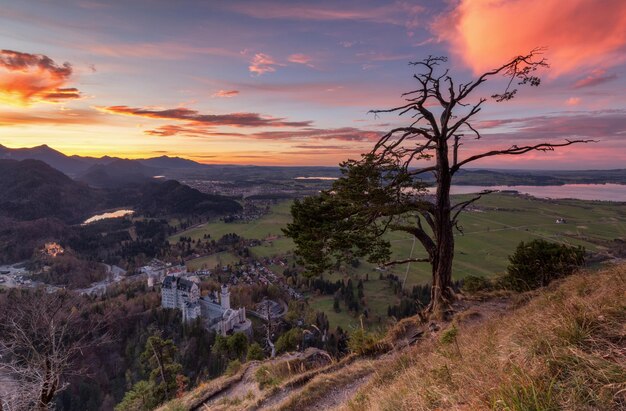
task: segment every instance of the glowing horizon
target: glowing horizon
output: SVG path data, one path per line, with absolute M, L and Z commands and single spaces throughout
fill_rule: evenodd
M 409 120 L 390 115 L 375 117 L 367 111 L 402 104 L 400 94 L 412 88 L 410 62 L 431 55 L 448 55 L 454 76 L 464 81 L 505 61 L 512 56 L 543 45 L 552 68 L 542 73 L 543 85 L 537 89 L 522 89 L 513 101 L 501 104 L 489 103 L 478 120 L 485 139 L 469 144 L 469 151 L 517 144 L 536 139 L 555 141 L 576 137 L 593 138 L 600 143 L 516 158 L 494 158 L 477 163 L 475 167 L 544 169 L 623 168 L 626 163 L 626 2 L 608 0 L 600 6 L 592 0 L 483 0 L 388 2 L 320 2 L 242 1 L 214 4 L 193 1 L 178 4 L 162 1 L 124 3 L 87 0 L 67 0 L 60 3 L 28 2 L 0 6 L 0 35 L 3 41 L 0 56 L 0 144 L 10 147 L 30 147 L 45 144 L 68 155 L 144 158 L 164 155 L 181 157 L 208 164 L 302 165 L 334 165 L 367 151 L 382 133 Z M 481 95 L 490 95 L 489 86 Z

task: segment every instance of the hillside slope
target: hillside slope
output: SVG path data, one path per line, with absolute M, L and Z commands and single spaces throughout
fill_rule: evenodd
M 554 283 L 546 289 L 530 293 L 477 301 L 463 300 L 456 306 L 459 311 L 451 323 L 421 325 L 415 318 L 403 320 L 390 331 L 369 357 L 348 356 L 341 361 L 302 370 L 290 363 L 288 358 L 246 364 L 236 375 L 217 379 L 164 406 L 163 410 L 197 409 L 226 410 L 311 410 L 334 409 L 355 411 L 360 410 L 615 410 L 626 408 L 626 264 L 605 267 L 598 272 L 586 271 Z M 287 361 L 288 366 L 279 366 Z
M 39 160 L 0 160 L 0 215 L 21 220 L 32 220 L 45 217 L 56 218 L 67 222 L 76 221 L 97 207 L 102 200 L 100 194 L 92 190 L 85 184 L 74 181 L 64 174 Z

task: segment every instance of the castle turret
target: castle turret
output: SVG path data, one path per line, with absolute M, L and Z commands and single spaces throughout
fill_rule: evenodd
M 230 294 L 229 289 L 227 285 L 223 285 L 221 289 L 221 297 L 220 299 L 221 305 L 224 310 L 230 309 Z

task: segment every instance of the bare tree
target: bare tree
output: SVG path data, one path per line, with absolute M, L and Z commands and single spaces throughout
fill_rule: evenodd
M 401 166 L 409 176 L 419 176 L 425 173 L 433 173 L 436 181 L 435 201 L 424 205 L 421 216 L 429 227 L 430 233 L 423 227 L 419 215 L 416 225 L 401 227 L 407 232 L 415 236 L 427 252 L 429 261 L 432 266 L 432 292 L 429 312 L 441 312 L 447 309 L 454 296 L 452 288 L 452 265 L 454 254 L 454 243 L 453 228 L 457 226 L 459 214 L 470 205 L 479 199 L 480 195 L 453 205 L 450 198 L 450 188 L 455 174 L 464 166 L 486 157 L 519 155 L 534 151 L 547 151 L 577 143 L 586 143 L 590 140 L 568 140 L 558 143 L 545 142 L 529 145 L 514 145 L 464 157 L 461 149 L 465 138 L 481 139 L 481 132 L 471 124 L 488 98 L 482 97 L 470 103 L 474 92 L 491 77 L 503 75 L 509 79 L 504 92 L 490 96 L 498 102 L 507 101 L 515 97 L 517 90 L 516 85 L 538 86 L 541 80 L 535 73 L 537 69 L 549 66 L 538 48 L 525 55 L 520 55 L 503 65 L 481 75 L 475 80 L 465 83 L 456 83 L 449 75 L 449 70 L 438 73 L 438 66 L 448 60 L 444 57 L 431 57 L 411 64 L 421 70 L 413 76 L 418 84 L 417 88 L 404 94 L 408 103 L 386 110 L 374 110 L 373 113 L 392 112 L 412 115 L 410 126 L 393 129 L 379 140 L 372 152 L 383 158 L 389 157 L 401 160 Z M 417 159 L 427 159 L 434 158 L 434 164 L 416 169 L 411 169 Z
M 502 92 L 491 96 L 497 102 L 508 101 L 515 97 L 519 85 L 539 86 L 540 80 L 535 71 L 548 66 L 538 49 L 517 57 L 469 82 L 457 82 L 449 74 L 449 70 L 439 68 L 448 59 L 444 57 L 430 57 L 411 64 L 418 70 L 414 77 L 418 85 L 415 89 L 404 94 L 405 104 L 389 109 L 371 111 L 377 115 L 381 113 L 397 113 L 410 116 L 410 123 L 406 126 L 392 129 L 379 140 L 372 150 L 360 160 L 349 160 L 341 165 L 344 177 L 335 182 L 332 189 L 317 196 L 295 202 L 291 212 L 295 220 L 284 232 L 295 240 L 297 247 L 296 254 L 312 273 L 318 274 L 334 266 L 327 255 L 339 260 L 347 256 L 369 256 L 369 261 L 389 265 L 416 262 L 429 262 L 432 268 L 431 302 L 425 310 L 427 314 L 446 315 L 454 296 L 452 285 L 452 267 L 454 255 L 454 228 L 460 229 L 458 222 L 460 213 L 477 200 L 481 195 L 453 204 L 450 195 L 452 181 L 461 168 L 481 159 L 497 156 L 521 155 L 533 151 L 548 151 L 578 143 L 585 143 L 590 140 L 567 140 L 557 143 L 542 142 L 538 144 L 514 145 L 477 154 L 464 155 L 463 144 L 468 138 L 481 139 L 482 135 L 473 122 L 488 98 L 475 96 L 482 84 L 497 76 L 504 76 L 508 83 Z M 390 261 L 389 243 L 381 237 L 389 230 L 411 234 L 423 246 L 427 256 Z M 421 179 L 430 172 L 434 176 L 436 190 L 433 201 L 424 198 L 424 183 Z
M 4 302 L 2 320 L 0 327 L 0 381 L 6 381 L 8 388 L 3 399 L 5 409 L 12 410 L 32 409 L 45 410 L 51 408 L 56 395 L 68 387 L 66 378 L 75 375 L 85 375 L 87 370 L 79 366 L 79 359 L 85 351 L 108 341 L 110 336 L 104 331 L 105 323 L 103 317 L 94 320 L 83 315 L 80 297 L 64 292 L 49 293 L 42 290 L 31 292 L 23 291 L 11 293 Z

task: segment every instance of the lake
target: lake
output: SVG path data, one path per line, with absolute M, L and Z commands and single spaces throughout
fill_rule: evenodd
M 328 180 L 330 181 L 339 179 L 336 177 L 325 177 L 321 176 L 317 177 L 318 176 L 314 176 L 306 177 L 302 176 L 300 177 L 296 177 L 293 179 L 298 180 Z
M 463 194 L 478 193 L 484 190 L 515 190 L 522 194 L 528 194 L 537 198 L 554 199 L 564 199 L 568 198 L 572 199 L 626 202 L 626 185 L 616 184 L 566 184 L 558 186 L 467 186 L 453 185 L 451 189 L 451 194 Z M 435 192 L 431 187 L 428 191 Z
M 91 217 L 85 220 L 83 224 L 89 224 L 100 220 L 114 218 L 124 217 L 124 216 L 133 214 L 135 210 L 124 209 L 108 212 L 102 213 Z

